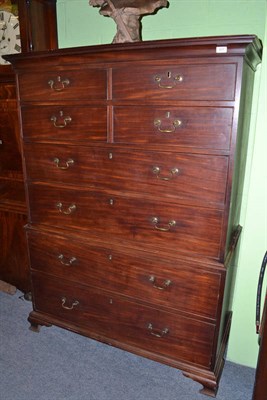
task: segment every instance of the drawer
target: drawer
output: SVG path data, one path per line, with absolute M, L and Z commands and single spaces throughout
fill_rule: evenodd
M 112 339 L 125 345 L 129 345 L 175 360 L 182 360 L 209 367 L 211 358 L 215 329 L 213 324 L 202 322 L 192 318 L 184 317 L 176 313 L 170 313 L 159 310 L 127 300 L 104 291 L 75 285 L 71 282 L 55 279 L 49 279 L 43 275 L 33 274 L 34 309 L 49 315 L 66 325 L 71 324 L 73 328 L 84 329 L 89 336 L 95 334 L 98 338 L 102 336 L 107 340 Z
M 163 146 L 169 145 L 173 147 L 184 146 L 190 148 L 195 148 L 229 150 L 232 130 L 233 108 L 197 107 L 155 107 L 139 106 L 132 108 L 126 107 L 114 107 L 114 142 L 127 144 L 130 143 L 141 145 L 153 144 Z
M 188 207 L 177 204 L 166 203 L 165 201 L 148 201 L 141 198 L 134 199 L 121 196 L 111 196 L 107 193 L 76 189 L 65 189 L 44 185 L 30 184 L 29 189 L 29 200 L 31 212 L 30 218 L 32 223 L 63 227 L 69 229 L 90 231 L 92 235 L 100 235 L 104 238 L 114 237 L 121 240 L 123 239 L 132 241 L 136 243 L 140 243 L 144 246 L 161 247 L 174 251 L 182 251 L 214 257 L 218 257 L 221 239 L 221 229 L 223 217 L 223 211 L 213 209 Z
M 54 276 L 83 284 L 83 283 L 126 295 L 156 305 L 179 310 L 185 313 L 191 313 L 216 320 L 220 289 L 224 281 L 223 271 L 205 268 L 199 264 L 177 258 L 172 261 L 141 252 L 132 252 L 122 248 L 118 249 L 111 244 L 107 247 L 102 244 L 94 245 L 89 241 L 82 241 L 69 236 L 57 236 L 28 230 L 27 234 L 31 264 L 31 268 Z
M 47 72 L 39 72 L 35 74 L 29 73 L 21 73 L 19 76 L 19 89 L 21 101 L 41 101 L 76 100 L 106 100 L 107 96 L 107 72 L 105 68 L 101 69 L 85 68 L 81 70 L 58 70 Z
M 21 107 L 21 115 L 23 127 L 23 132 L 24 140 L 39 141 L 70 141 L 75 142 L 80 140 L 85 141 L 96 141 L 107 142 L 107 111 L 106 107 L 91 107 L 81 106 L 77 107 L 73 106 L 40 106 L 38 107 Z
M 114 67 L 112 76 L 113 80 L 113 100 L 126 99 L 137 100 L 144 99 L 149 101 L 172 100 L 225 100 L 230 101 L 235 99 L 235 89 L 237 68 L 235 63 L 205 64 L 206 63 L 196 65 L 184 64 L 177 65 L 177 63 L 170 64 L 165 63 L 165 65 L 155 66 L 147 66 L 141 65 L 135 68 L 130 67 Z
M 24 147 L 28 180 L 31 181 L 52 182 L 63 184 L 86 185 L 94 188 L 115 190 L 124 193 L 129 192 L 140 193 L 144 196 L 157 197 L 174 199 L 185 204 L 192 204 L 223 208 L 225 200 L 225 195 L 228 164 L 228 157 L 224 156 L 177 154 L 169 152 L 141 152 L 129 150 L 125 151 L 112 147 L 99 148 L 93 147 L 64 146 L 44 144 L 32 144 L 26 143 Z

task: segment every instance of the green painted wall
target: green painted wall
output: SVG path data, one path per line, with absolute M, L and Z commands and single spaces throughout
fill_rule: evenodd
M 254 92 L 254 97 L 247 164 L 241 218 L 241 223 L 244 227 L 240 244 L 239 256 L 236 262 L 236 276 L 232 307 L 234 313 L 227 358 L 234 362 L 255 367 L 258 353 L 257 337 L 255 333 L 255 305 L 257 281 L 262 258 L 267 248 L 267 152 L 267 124 L 266 117 L 267 103 L 266 99 L 267 53 L 265 50 L 263 62 L 257 71 Z M 160 10 L 156 15 L 144 17 L 142 21 L 143 29 L 143 40 L 238 34 L 256 34 L 267 46 L 267 5 L 266 0 L 170 0 L 168 8 Z M 57 0 L 59 40 L 60 47 L 68 47 L 88 45 L 110 43 L 115 33 L 116 27 L 113 20 L 99 15 L 99 9 L 88 6 L 88 0 Z

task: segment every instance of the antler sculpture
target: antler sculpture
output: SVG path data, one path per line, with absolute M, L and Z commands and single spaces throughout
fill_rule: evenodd
M 100 7 L 99 13 L 102 15 L 111 17 L 117 23 L 117 32 L 112 43 L 135 42 L 141 40 L 140 27 L 140 20 L 144 14 L 145 15 L 153 14 L 157 10 L 168 5 L 168 0 L 150 0 L 146 1 L 138 0 L 90 0 L 89 5 L 96 7 Z

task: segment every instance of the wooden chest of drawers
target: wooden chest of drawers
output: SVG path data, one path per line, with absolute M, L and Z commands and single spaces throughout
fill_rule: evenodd
M 232 272 L 231 259 L 240 233 L 239 214 L 254 73 L 261 58 L 261 44 L 255 36 L 240 36 L 159 41 L 142 43 L 96 46 L 8 57 L 16 70 L 20 104 L 28 209 L 27 233 L 32 275 L 34 309 L 29 317 L 32 327 L 54 324 L 183 370 L 184 374 L 201 383 L 205 394 L 215 395 L 224 363 L 223 359 L 231 322 L 229 299 Z

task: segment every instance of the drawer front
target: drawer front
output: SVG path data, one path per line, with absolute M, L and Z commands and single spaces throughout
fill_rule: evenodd
M 196 208 L 156 201 L 155 202 L 109 195 L 104 193 L 79 190 L 74 190 L 31 184 L 29 188 L 29 197 L 31 213 L 31 222 L 77 230 L 88 230 L 97 235 L 119 238 L 150 245 L 154 247 L 160 246 L 175 251 L 183 251 L 202 254 L 213 257 L 218 257 L 220 247 L 222 219 L 223 215 L 221 211 L 214 209 Z
M 236 70 L 236 64 L 232 63 L 226 64 L 210 64 L 188 65 L 167 64 L 163 66 L 140 66 L 136 68 L 113 68 L 113 97 L 115 100 L 120 99 L 129 99 L 136 100 L 145 99 L 150 101 L 169 100 L 234 100 L 235 96 Z
M 113 339 L 128 345 L 136 346 L 141 349 L 177 360 L 183 360 L 208 367 L 211 359 L 212 350 L 215 328 L 213 324 L 205 323 L 194 319 L 183 317 L 178 314 L 165 312 L 114 296 L 110 293 L 91 288 L 79 287 L 70 282 L 42 277 L 38 277 L 38 274 L 33 274 L 33 283 L 34 305 L 35 310 L 54 316 L 63 322 L 72 324 L 77 327 L 86 329 L 89 335 L 95 333 L 98 338 L 102 335 L 108 339 Z
M 106 100 L 107 96 L 107 71 L 104 69 L 91 69 L 76 70 L 53 71 L 47 72 L 40 72 L 36 74 L 28 73 L 23 73 L 19 75 L 19 88 L 21 101 L 42 101 L 75 100 Z
M 77 107 L 73 106 L 58 106 L 40 106 L 38 107 L 22 107 L 21 110 L 23 129 L 23 135 L 25 140 L 38 141 L 72 141 L 72 142 L 80 140 L 85 141 L 95 141 L 106 142 L 107 138 L 107 111 L 106 107 L 89 107 L 81 106 Z
M 184 203 L 223 208 L 224 205 L 228 164 L 228 157 L 178 154 L 167 152 L 146 152 L 130 151 L 126 152 L 112 147 L 100 148 L 52 145 L 44 144 L 25 144 L 24 148 L 26 157 L 27 175 L 29 181 L 53 182 L 62 184 L 85 185 L 95 188 L 116 190 L 124 193 L 129 192 L 141 193 L 153 197 L 159 196 L 166 199 L 170 198 Z
M 189 313 L 215 319 L 217 314 L 218 300 L 222 280 L 221 271 L 213 271 L 201 268 L 198 264 L 190 263 L 184 260 L 177 259 L 172 261 L 139 252 L 133 253 L 123 249 L 119 250 L 114 248 L 111 244 L 108 248 L 101 245 L 93 245 L 89 242 L 82 242 L 72 237 L 51 235 L 29 230 L 27 234 L 30 254 L 31 268 L 55 276 L 83 284 L 85 282 L 91 285 L 145 301 L 152 304 L 167 307 Z
M 152 144 L 163 146 L 168 145 L 173 147 L 178 146 L 184 146 L 189 148 L 222 149 L 229 150 L 232 128 L 233 108 L 195 107 L 180 108 L 168 107 L 137 107 L 132 108 L 126 107 L 114 107 L 114 139 L 115 143 L 130 143 L 143 145 Z

